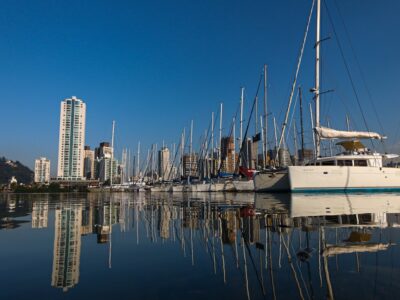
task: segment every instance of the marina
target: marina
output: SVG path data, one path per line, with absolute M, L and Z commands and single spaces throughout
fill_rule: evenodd
M 191 300 L 342 299 L 397 299 L 400 289 L 400 138 L 398 92 L 400 2 L 318 0 L 242 1 L 165 1 L 109 3 L 105 1 L 21 1 L 4 1 L 0 14 L 3 21 L 0 76 L 2 83 L 0 160 L 0 299 L 187 299 Z
M 94 297 L 99 299 L 134 297 L 142 299 L 222 298 L 243 299 L 302 299 L 395 298 L 398 291 L 396 280 L 400 264 L 396 258 L 399 254 L 400 195 L 395 193 L 357 194 L 248 194 L 196 193 L 186 196 L 161 193 L 123 193 L 105 194 L 82 194 L 0 195 L 0 240 L 8 239 L 0 248 L 0 254 L 4 259 L 0 265 L 3 297 L 24 298 L 28 295 L 35 298 L 77 298 Z M 24 290 L 16 288 L 21 280 L 26 282 Z M 36 271 L 34 277 L 27 269 Z M 364 286 L 360 290 L 354 286 Z

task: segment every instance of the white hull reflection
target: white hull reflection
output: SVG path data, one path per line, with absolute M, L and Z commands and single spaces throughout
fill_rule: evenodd
M 307 217 L 332 216 L 339 216 L 338 221 L 340 222 L 340 216 L 347 216 L 351 215 L 355 217 L 353 226 L 385 227 L 390 226 L 398 227 L 398 222 L 396 214 L 400 214 L 400 193 L 360 194 L 307 194 L 293 193 L 291 197 L 290 218 Z M 369 214 L 369 217 L 362 216 Z M 340 226 L 340 223 L 336 225 Z

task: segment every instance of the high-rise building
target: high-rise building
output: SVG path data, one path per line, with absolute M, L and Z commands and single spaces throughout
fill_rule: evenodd
M 79 204 L 67 204 L 55 210 L 55 231 L 53 255 L 52 286 L 58 288 L 63 288 L 64 292 L 73 287 L 79 282 L 80 257 L 81 245 L 81 235 L 82 213 L 82 206 Z
M 95 177 L 94 169 L 95 159 L 95 154 L 94 150 L 90 150 L 90 148 L 89 146 L 85 146 L 84 149 L 84 177 L 87 179 L 94 179 Z
M 46 183 L 50 182 L 50 160 L 44 157 L 41 157 L 37 159 L 36 158 L 35 163 L 34 182 L 37 183 Z
M 170 172 L 171 174 L 170 166 L 171 168 L 170 159 L 170 153 L 168 148 L 167 147 L 163 147 L 158 153 L 158 169 L 159 177 L 163 180 L 168 180 L 172 178 Z
M 237 156 L 235 153 L 235 148 L 233 139 L 232 135 L 227 137 L 223 137 L 221 141 L 221 149 L 222 167 L 222 171 L 229 173 L 234 173 L 236 164 Z
M 60 119 L 59 141 L 58 164 L 57 178 L 64 180 L 80 180 L 84 179 L 84 153 L 86 113 L 86 104 L 81 100 L 72 95 L 72 98 L 65 99 L 61 102 Z
M 101 183 L 110 179 L 112 172 L 113 176 L 113 181 L 114 183 L 116 178 L 117 172 L 117 161 L 113 157 L 113 150 L 109 142 L 101 142 L 99 147 L 95 148 L 95 157 L 96 163 L 95 170 L 95 179 L 99 179 Z
M 111 158 L 113 153 L 113 150 L 109 142 L 101 142 L 99 146 L 100 147 L 95 148 L 95 157 L 98 158 L 103 158 L 103 157 L 107 158 Z
M 183 157 L 183 175 L 186 177 L 190 175 L 192 177 L 197 177 L 198 175 L 198 155 L 195 153 L 190 154 L 185 154 Z

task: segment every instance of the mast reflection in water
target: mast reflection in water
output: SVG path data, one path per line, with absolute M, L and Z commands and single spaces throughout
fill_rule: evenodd
M 397 296 L 399 269 L 399 248 L 400 194 L 314 194 L 310 195 L 298 194 L 236 194 L 191 194 L 187 195 L 153 194 L 93 194 L 83 195 L 0 195 L 0 255 L 2 259 L 0 266 L 0 284 L 3 297 L 17 299 L 29 297 L 54 299 L 64 297 L 75 299 L 93 297 L 100 299 L 112 298 L 165 299 L 278 299 L 295 298 L 304 299 L 393 298 Z

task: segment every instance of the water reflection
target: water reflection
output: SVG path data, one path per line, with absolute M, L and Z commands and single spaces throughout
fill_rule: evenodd
M 180 196 L 164 194 L 114 194 L 62 195 L 3 195 L 0 202 L 1 229 L 18 229 L 27 221 L 26 216 L 31 215 L 31 228 L 35 230 L 48 230 L 50 219 L 54 217 L 54 232 L 51 286 L 66 292 L 82 284 L 83 290 L 90 280 L 96 281 L 96 274 L 80 284 L 81 253 L 87 250 L 89 246 L 83 246 L 83 239 L 93 236 L 99 247 L 107 248 L 107 260 L 101 255 L 97 263 L 113 269 L 113 259 L 132 260 L 131 256 L 120 250 L 123 241 L 128 240 L 130 252 L 143 246 L 149 253 L 156 249 L 158 255 L 163 255 L 163 261 L 176 260 L 176 253 L 180 253 L 182 260 L 189 259 L 191 268 L 182 289 L 187 289 L 192 298 L 219 298 L 223 295 L 235 299 L 257 299 L 298 298 L 303 299 L 364 297 L 362 298 L 393 297 L 398 287 L 394 280 L 398 271 L 395 258 L 399 253 L 396 245 L 400 215 L 400 196 L 396 194 L 332 194 L 328 195 L 280 194 L 275 195 L 263 194 L 196 194 Z M 192 278 L 195 272 L 204 274 L 204 294 L 191 294 Z M 126 294 L 132 289 L 141 285 L 140 281 L 124 286 Z M 139 259 L 151 265 L 155 256 L 143 256 Z M 178 292 L 171 288 L 169 295 L 161 298 L 175 298 Z M 142 274 L 146 269 L 129 270 Z M 208 285 L 214 286 L 218 293 L 209 290 Z M 171 245 L 172 252 L 166 250 L 165 245 Z M 357 290 L 353 287 L 370 283 Z M 106 272 L 104 276 L 118 276 Z M 159 267 L 158 272 L 162 272 L 162 261 Z M 153 288 L 157 290 L 157 277 Z M 177 268 L 184 266 L 177 262 Z
M 79 282 L 79 271 L 80 265 L 81 243 L 82 225 L 82 205 L 74 203 L 61 203 L 61 205 L 55 209 L 55 224 L 54 247 L 53 255 L 52 286 L 58 288 L 62 288 L 65 292 Z

